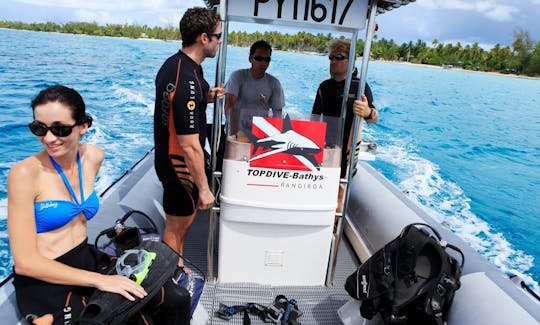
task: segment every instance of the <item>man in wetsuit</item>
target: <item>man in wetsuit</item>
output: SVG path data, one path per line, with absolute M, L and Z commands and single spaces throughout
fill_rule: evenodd
M 329 49 L 330 70 L 331 78 L 324 81 L 319 85 L 312 110 L 312 114 L 321 114 L 325 116 L 340 117 L 345 83 L 349 58 L 350 42 L 345 40 L 337 39 L 330 44 Z M 355 100 L 359 85 L 359 79 L 353 75 L 348 95 L 342 148 L 341 171 L 341 178 L 345 178 L 347 174 L 348 161 L 351 150 L 352 143 L 359 143 L 361 139 L 361 132 L 359 132 L 357 141 L 351 141 L 352 132 L 353 115 L 357 115 L 361 117 L 368 123 L 376 123 L 378 120 L 378 113 L 373 103 L 373 98 L 371 90 L 366 82 L 364 94 L 360 100 Z
M 221 24 L 219 15 L 204 8 L 192 8 L 187 10 L 180 22 L 180 31 L 182 39 L 182 49 L 165 61 L 156 77 L 156 93 L 154 119 L 155 167 L 158 176 L 163 186 L 163 205 L 166 216 L 166 221 L 163 237 L 164 242 L 182 255 L 185 238 L 198 210 L 211 208 L 215 199 L 209 187 L 205 171 L 204 149 L 206 138 L 206 105 L 217 97 L 222 98 L 224 86 L 211 88 L 204 78 L 201 64 L 206 57 L 215 57 L 221 42 Z M 180 258 L 179 266 L 183 266 L 183 262 Z
M 337 39 L 330 44 L 329 49 L 330 70 L 331 78 L 322 82 L 319 86 L 312 110 L 312 114 L 321 114 L 325 116 L 341 117 L 341 109 L 349 59 L 350 42 L 345 40 Z M 357 115 L 364 119 L 367 123 L 376 123 L 378 120 L 378 113 L 373 103 L 373 98 L 371 90 L 366 82 L 364 93 L 360 99 L 356 100 L 359 84 L 359 79 L 353 74 L 346 105 L 345 122 L 342 145 L 341 168 L 341 178 L 346 178 L 348 169 L 349 160 L 354 149 L 351 148 L 358 146 L 361 140 L 361 128 L 358 133 L 358 137 L 354 142 L 351 138 L 352 134 L 353 115 Z M 344 191 L 343 187 L 340 184 L 338 195 L 338 204 L 337 211 L 341 211 Z

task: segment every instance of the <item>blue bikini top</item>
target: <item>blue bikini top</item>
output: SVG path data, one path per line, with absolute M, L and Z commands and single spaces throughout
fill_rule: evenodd
M 34 203 L 35 222 L 38 234 L 55 230 L 67 224 L 82 212 L 88 221 L 96 214 L 99 208 L 99 200 L 94 190 L 86 200 L 84 200 L 84 189 L 82 177 L 82 165 L 79 153 L 77 153 L 77 158 L 81 199 L 81 204 L 78 200 L 68 180 L 59 164 L 50 156 L 49 157 L 53 165 L 61 177 L 74 202 L 65 200 L 53 200 L 37 202 Z

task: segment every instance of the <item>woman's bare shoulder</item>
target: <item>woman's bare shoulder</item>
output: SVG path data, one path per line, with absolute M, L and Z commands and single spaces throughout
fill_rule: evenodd
M 99 147 L 95 145 L 91 144 L 81 144 L 80 149 L 82 157 L 86 160 L 93 163 L 97 164 L 101 164 L 104 158 L 104 150 Z
M 10 178 L 25 178 L 36 179 L 39 174 L 43 169 L 43 164 L 40 158 L 40 153 L 29 157 L 25 159 L 14 164 L 11 169 L 9 175 Z

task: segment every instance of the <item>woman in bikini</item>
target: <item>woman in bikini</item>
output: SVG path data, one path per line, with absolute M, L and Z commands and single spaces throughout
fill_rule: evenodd
M 44 150 L 15 164 L 8 175 L 8 229 L 11 249 L 14 262 L 14 283 L 19 310 L 26 319 L 35 324 L 71 324 L 81 313 L 89 297 L 95 289 L 119 294 L 132 302 L 147 295 L 143 287 L 126 277 L 99 273 L 111 263 L 106 256 L 87 243 L 87 223 L 98 211 L 99 201 L 94 189 L 95 179 L 104 157 L 102 149 L 90 144 L 82 144 L 80 140 L 92 124 L 92 118 L 86 114 L 84 101 L 78 92 L 65 86 L 55 85 L 42 90 L 32 102 L 34 120 L 29 126 L 30 130 L 44 146 Z

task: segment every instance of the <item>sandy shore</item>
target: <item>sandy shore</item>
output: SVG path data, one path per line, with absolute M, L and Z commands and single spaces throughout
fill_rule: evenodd
M 421 67 L 431 68 L 436 69 L 453 70 L 472 73 L 488 74 L 507 77 L 521 78 L 525 79 L 540 80 L 540 77 L 533 77 L 524 75 L 510 74 L 506 74 L 498 72 L 494 72 L 478 71 L 465 69 L 458 67 L 446 67 L 434 65 L 414 63 L 408 62 L 399 61 L 377 60 L 370 60 L 376 62 L 382 62 L 395 64 L 406 65 Z

